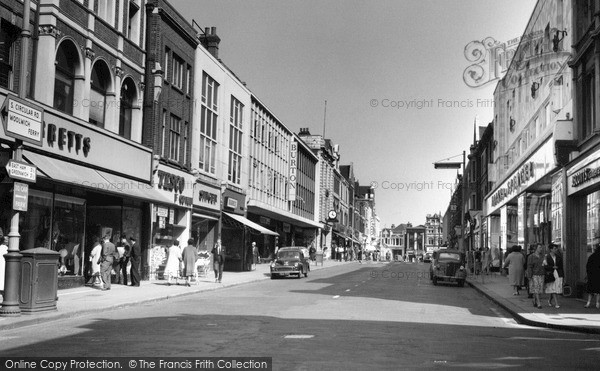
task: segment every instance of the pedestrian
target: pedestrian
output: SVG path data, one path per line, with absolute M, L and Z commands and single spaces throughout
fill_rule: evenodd
M 561 257 L 558 246 L 552 243 L 549 246 L 549 252 L 544 259 L 545 277 L 545 293 L 550 294 L 550 297 L 548 301 L 548 306 L 552 307 L 554 305 L 556 309 L 560 308 L 558 301 L 558 294 L 563 294 L 563 279 L 564 275 L 562 255 Z M 554 304 L 551 303 L 554 298 Z
M 257 248 L 256 242 L 252 242 L 252 252 L 253 266 L 253 270 L 255 270 L 259 260 L 258 246 Z
M 542 308 L 541 304 L 540 295 L 544 290 L 544 278 L 545 272 L 543 264 L 542 248 L 543 248 L 542 244 L 537 244 L 534 253 L 529 256 L 527 263 L 527 276 L 529 277 L 530 287 L 530 291 L 533 295 L 533 305 L 539 309 Z
M 482 250 L 481 248 L 474 251 L 475 271 L 475 275 L 477 275 L 481 274 L 482 268 Z
M 8 238 L 2 234 L 2 229 L 0 229 L 0 291 L 3 295 L 4 294 L 4 290 L 5 270 L 5 260 L 4 255 L 8 253 Z
M 513 295 L 519 295 L 519 291 L 521 287 L 524 283 L 524 274 L 525 258 L 521 251 L 521 246 L 515 245 L 512 250 L 506 258 L 504 263 L 504 267 L 508 268 L 509 274 L 509 283 L 514 289 Z
M 225 260 L 225 248 L 221 244 L 221 239 L 217 239 L 217 241 L 214 247 L 211 251 L 213 255 L 213 267 L 215 275 L 215 283 L 221 283 L 222 278 L 222 274 Z
M 130 246 L 127 242 L 126 234 L 122 234 L 119 242 L 117 247 L 120 257 L 118 270 L 116 270 L 117 275 L 118 279 L 118 283 L 120 283 L 124 285 L 128 285 L 128 280 L 127 267 L 129 263 L 130 259 Z
M 93 236 L 92 243 L 93 247 L 90 253 L 89 261 L 91 273 L 91 276 L 87 284 L 88 286 L 92 286 L 97 285 L 102 286 L 102 279 L 100 273 L 100 267 L 102 252 L 102 247 L 99 237 Z
M 131 286 L 138 287 L 140 286 L 141 278 L 140 274 L 141 256 L 141 248 L 139 244 L 137 244 L 136 239 L 131 235 L 129 239 L 131 244 L 130 247 L 130 256 L 131 268 L 130 272 L 131 280 Z
M 488 276 L 489 272 L 491 261 L 491 253 L 489 247 L 485 247 L 483 254 L 482 263 L 482 269 L 484 274 Z
M 187 246 L 183 250 L 182 254 L 183 270 L 183 274 L 186 278 L 186 284 L 189 288 L 191 285 L 191 279 L 195 276 L 196 270 L 196 263 L 198 256 L 197 251 L 194 245 L 194 239 L 190 238 L 187 242 Z
M 589 257 L 586 265 L 587 281 L 587 285 L 588 299 L 585 308 L 589 308 L 591 305 L 592 297 L 595 296 L 596 298 L 596 308 L 600 310 L 600 244 L 596 245 L 593 253 Z
M 102 247 L 102 260 L 100 268 L 103 284 L 102 291 L 109 290 L 111 289 L 111 272 L 113 269 L 114 261 L 118 259 L 118 252 L 114 244 L 110 242 L 111 236 L 108 234 L 104 236 Z
M 168 250 L 167 260 L 165 266 L 164 275 L 167 279 L 167 285 L 171 285 L 171 278 L 176 278 L 176 284 L 180 274 L 180 265 L 182 258 L 181 254 L 181 250 L 179 247 L 179 241 L 175 240 L 172 245 Z
M 313 243 L 310 247 L 309 250 L 309 254 L 310 260 L 314 262 L 316 259 L 316 250 Z
M 527 255 L 526 254 L 525 264 L 525 268 L 523 269 L 527 270 L 527 262 L 529 258 L 530 255 L 534 253 L 536 246 L 535 244 L 530 244 Z M 530 281 L 529 276 L 528 278 L 526 274 L 525 279 L 525 285 L 527 289 L 528 297 L 529 299 L 533 298 L 533 295 L 530 290 Z

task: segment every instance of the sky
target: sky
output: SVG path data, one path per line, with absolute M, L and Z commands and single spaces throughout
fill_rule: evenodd
M 467 60 L 465 49 L 471 42 L 490 38 L 501 43 L 521 37 L 536 2 L 531 0 L 378 0 L 370 1 L 325 0 L 170 0 L 179 12 L 202 27 L 215 27 L 220 38 L 219 57 L 288 128 L 297 133 L 300 128 L 309 128 L 312 134 L 323 134 L 340 146 L 340 165 L 353 164 L 355 175 L 361 185 L 374 185 L 376 209 L 382 228 L 409 222 L 414 225 L 423 224 L 427 214 L 446 213 L 458 171 L 434 169 L 433 163 L 459 155 L 449 161 L 462 161 L 462 151 L 468 151 L 473 141 L 474 123 L 484 127 L 493 119 L 493 92 L 497 81 L 490 81 L 475 88 L 465 82 L 463 72 L 475 62 Z

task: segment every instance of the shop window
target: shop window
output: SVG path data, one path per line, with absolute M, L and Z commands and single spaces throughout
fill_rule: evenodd
M 102 61 L 97 61 L 92 69 L 91 80 L 91 85 L 89 107 L 89 121 L 90 123 L 100 127 L 104 127 L 105 120 L 107 96 L 110 85 L 111 75 L 107 65 Z
M 133 106 L 136 98 L 136 90 L 134 82 L 131 78 L 126 78 L 122 85 L 120 94 L 119 125 L 119 135 L 127 139 L 131 139 L 132 117 Z
M 72 114 L 74 104 L 75 76 L 76 71 L 79 67 L 78 53 L 76 47 L 72 42 L 67 40 L 61 43 L 57 51 L 55 62 L 55 75 L 54 98 L 53 107 L 68 114 Z
M 13 26 L 6 21 L 2 20 L 0 27 L 0 87 L 2 87 L 11 90 L 13 89 L 13 67 L 15 63 L 14 55 L 15 51 L 14 45 L 19 35 L 19 29 Z
M 20 249 L 23 250 L 39 247 L 51 248 L 52 234 L 52 193 L 30 189 L 28 200 L 28 212 L 21 214 L 23 219 L 20 221 L 19 232 L 21 234 L 20 245 Z
M 600 243 L 600 191 L 597 191 L 587 195 L 587 210 L 586 237 L 587 253 L 591 254 L 593 250 L 593 247 Z

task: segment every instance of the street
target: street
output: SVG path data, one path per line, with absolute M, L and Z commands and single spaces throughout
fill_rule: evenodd
M 4 356 L 43 356 L 206 357 L 272 357 L 274 370 L 348 370 L 450 367 L 479 369 L 484 368 L 564 368 L 592 368 L 596 366 L 600 342 L 600 336 L 556 331 L 519 325 L 494 304 L 469 287 L 460 288 L 452 285 L 432 286 L 428 276 L 428 264 L 355 262 L 309 273 L 308 278 L 267 280 L 144 305 L 135 306 L 5 331 L 0 335 L 0 353 Z

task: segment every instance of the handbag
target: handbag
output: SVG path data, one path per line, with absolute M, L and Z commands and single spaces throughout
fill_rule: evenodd
M 552 272 L 546 272 L 545 275 L 544 282 L 547 283 L 551 283 L 555 281 L 554 272 L 555 271 L 550 271 Z

